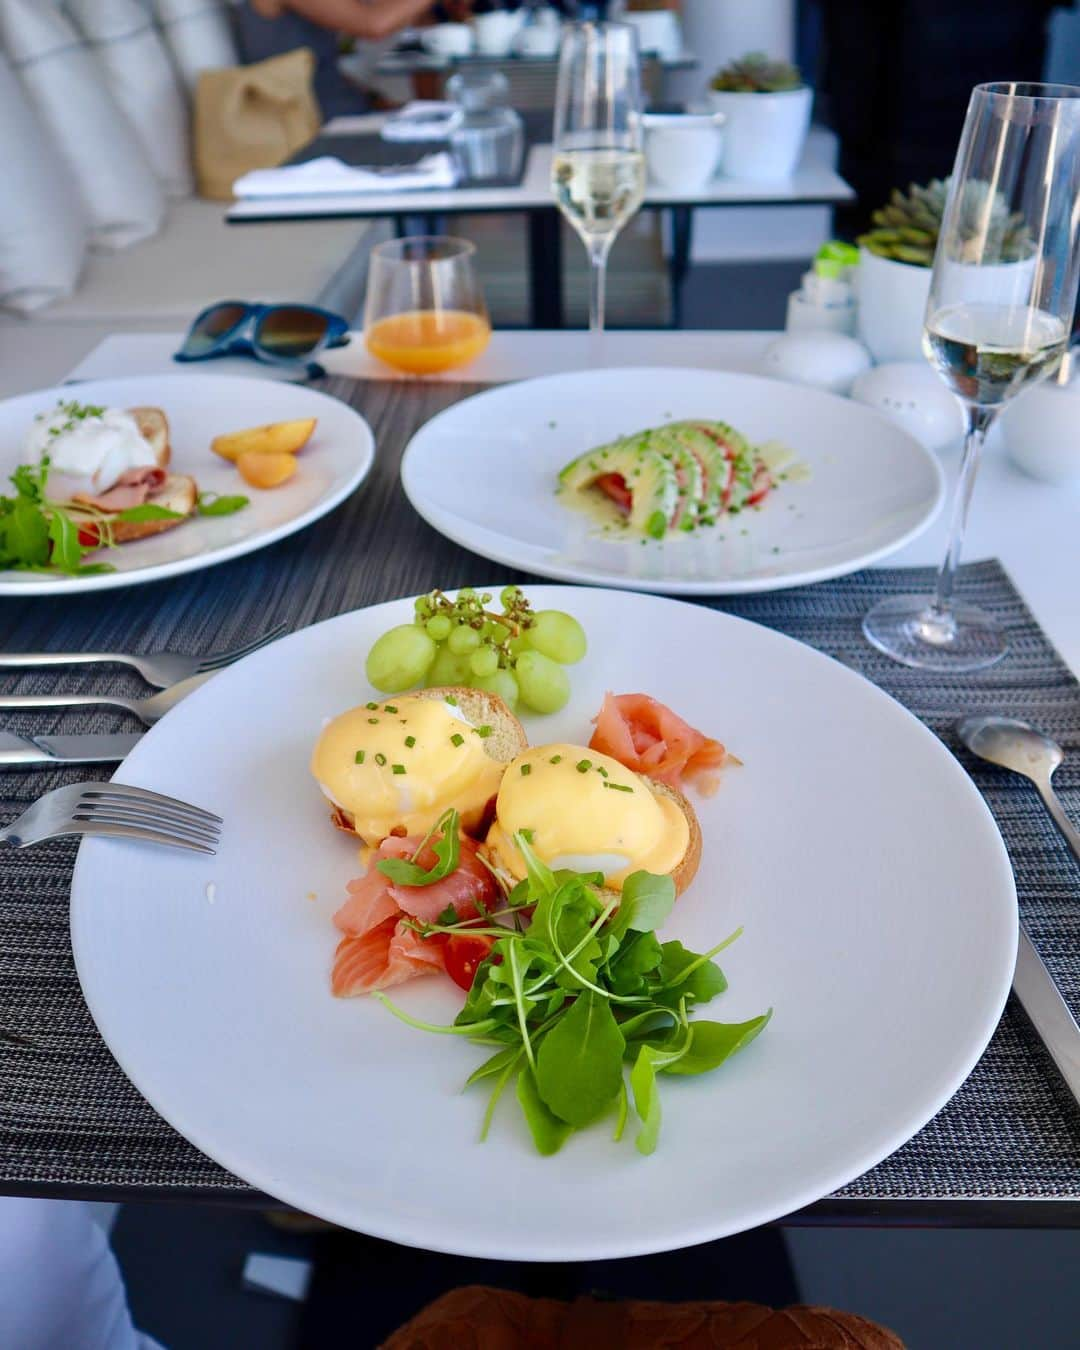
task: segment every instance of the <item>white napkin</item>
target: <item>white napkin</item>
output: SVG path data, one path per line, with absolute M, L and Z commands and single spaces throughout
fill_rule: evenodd
M 250 171 L 234 181 L 233 192 L 238 198 L 297 197 L 335 194 L 384 193 L 453 187 L 456 182 L 456 173 L 449 153 L 439 153 L 426 156 L 415 164 L 398 166 L 349 166 L 336 157 L 322 157 L 296 165 Z
M 457 107 L 454 103 L 434 100 L 414 100 L 395 113 L 388 117 L 380 132 L 381 138 L 389 142 L 417 142 L 446 140 L 448 134 L 450 120 Z

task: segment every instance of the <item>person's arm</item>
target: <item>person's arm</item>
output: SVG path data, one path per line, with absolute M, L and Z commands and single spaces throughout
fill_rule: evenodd
M 353 37 L 372 40 L 383 39 L 423 18 L 433 8 L 434 0 L 284 0 L 287 8 L 317 24 Z

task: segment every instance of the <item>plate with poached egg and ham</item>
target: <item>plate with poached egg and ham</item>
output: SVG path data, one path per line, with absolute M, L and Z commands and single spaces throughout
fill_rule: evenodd
M 416 684 L 368 683 L 364 658 L 390 632 L 398 658 L 438 638 L 451 611 L 410 597 L 340 615 L 287 637 L 220 672 L 149 730 L 119 770 L 119 780 L 196 802 L 225 818 L 215 858 L 94 838 L 81 842 L 71 894 L 72 948 L 84 997 L 110 1052 L 153 1108 L 208 1156 L 259 1190 L 305 1212 L 386 1240 L 478 1258 L 526 1261 L 601 1260 L 685 1247 L 777 1220 L 845 1186 L 907 1141 L 942 1108 L 973 1068 L 1000 1018 L 1016 961 L 1017 911 L 1009 858 L 990 812 L 968 775 L 931 730 L 855 671 L 779 633 L 707 607 L 629 591 L 523 584 L 533 613 L 572 615 L 588 637 L 568 667 L 568 699 L 546 715 L 482 687 L 447 675 L 442 650 Z M 508 625 L 485 604 L 500 583 L 478 588 L 477 633 Z M 488 632 L 522 666 L 521 634 Z M 444 639 L 455 661 L 466 653 L 461 634 Z M 548 645 L 550 620 L 528 638 Z
M 0 471 L 7 510 L 34 517 L 29 528 L 9 534 L 0 519 L 0 595 L 65 593 L 129 585 L 200 569 L 267 545 L 323 516 L 362 483 L 374 460 L 374 441 L 365 419 L 339 400 L 293 384 L 227 375 L 187 373 L 91 381 L 39 391 L 0 402 Z M 315 424 L 313 433 L 300 444 L 301 454 L 231 454 L 230 441 L 244 450 L 260 448 L 260 431 Z M 263 435 L 266 449 L 275 449 L 272 436 Z

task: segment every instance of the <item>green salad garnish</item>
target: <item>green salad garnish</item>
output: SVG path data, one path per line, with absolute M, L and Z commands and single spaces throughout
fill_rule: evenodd
M 609 1115 L 615 1140 L 621 1139 L 632 1103 L 637 1118 L 636 1147 L 645 1155 L 655 1150 L 661 1125 L 660 1075 L 697 1075 L 715 1070 L 763 1031 L 773 1011 L 737 1024 L 692 1019 L 692 1011 L 726 991 L 727 980 L 713 958 L 739 936 L 741 928 L 704 954 L 693 953 L 676 940 L 661 942 L 655 933 L 671 912 L 676 894 L 672 878 L 639 871 L 626 878 L 620 897 L 602 890 L 603 875 L 550 870 L 535 854 L 522 832 L 514 837 L 526 863 L 528 877 L 511 890 L 502 909 L 477 921 L 448 907 L 434 924 L 409 923 L 425 939 L 444 934 L 492 938 L 491 952 L 478 968 L 464 1006 L 451 1027 L 416 1020 L 378 991 L 374 996 L 407 1024 L 431 1032 L 460 1035 L 495 1051 L 467 1078 L 466 1087 L 485 1081 L 491 1088 L 480 1135 L 485 1139 L 499 1101 L 510 1081 L 539 1153 L 555 1154 L 570 1135 Z

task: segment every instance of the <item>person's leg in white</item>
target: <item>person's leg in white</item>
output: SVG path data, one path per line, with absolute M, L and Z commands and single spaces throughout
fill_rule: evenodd
M 120 1270 L 106 1238 L 85 1203 L 0 1197 L 0 1346 L 21 1350 L 152 1350 L 157 1344 L 134 1329 Z

